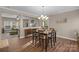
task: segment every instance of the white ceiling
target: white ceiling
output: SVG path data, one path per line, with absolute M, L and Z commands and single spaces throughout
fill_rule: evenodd
M 5 7 L 16 10 L 22 11 L 26 13 L 26 12 L 34 14 L 38 16 L 42 14 L 43 12 L 42 11 L 44 10 L 44 14 L 50 16 L 48 15 L 53 15 L 61 13 L 70 11 L 79 9 L 79 7 L 77 6 L 44 6 L 44 8 L 43 10 L 42 6 L 5 6 Z

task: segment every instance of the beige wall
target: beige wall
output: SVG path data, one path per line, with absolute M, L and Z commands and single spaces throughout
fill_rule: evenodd
M 2 29 L 2 19 L 0 14 L 0 38 L 1 40 L 2 31 L 1 33 Z
M 54 27 L 56 29 L 57 33 L 57 35 L 64 37 L 70 38 L 72 40 L 76 40 L 75 32 L 78 31 L 79 33 L 79 10 L 74 11 L 68 12 L 67 12 L 53 16 L 50 16 L 49 19 L 49 27 Z M 57 23 L 57 21 L 61 20 L 65 20 L 63 19 L 67 18 L 67 22 Z

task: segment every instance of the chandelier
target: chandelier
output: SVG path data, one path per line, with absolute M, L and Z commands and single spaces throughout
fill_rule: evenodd
M 43 20 L 48 20 L 48 17 L 45 15 L 43 14 L 45 14 L 44 7 L 43 5 L 42 8 L 42 15 L 39 17 L 37 18 Z

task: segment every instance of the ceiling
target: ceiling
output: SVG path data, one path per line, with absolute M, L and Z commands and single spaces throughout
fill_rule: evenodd
M 38 16 L 39 16 L 44 13 L 44 14 L 49 16 L 52 15 L 58 14 L 61 13 L 75 10 L 79 9 L 79 6 L 44 6 L 44 8 L 41 6 L 5 6 L 5 7 L 10 9 L 22 11 L 26 13 L 26 12 L 34 14 Z

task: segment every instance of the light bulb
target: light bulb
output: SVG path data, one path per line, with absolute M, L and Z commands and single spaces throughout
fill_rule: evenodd
M 42 18 L 45 19 L 45 17 Z
M 46 21 L 48 18 L 49 17 L 46 17 Z
M 46 15 L 45 18 L 47 17 Z
M 40 19 L 40 17 L 37 18 Z
M 41 17 L 44 17 L 42 14 Z

